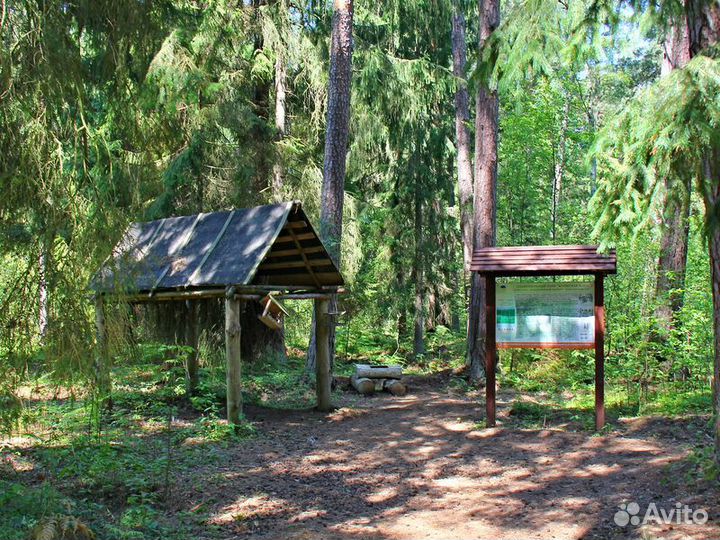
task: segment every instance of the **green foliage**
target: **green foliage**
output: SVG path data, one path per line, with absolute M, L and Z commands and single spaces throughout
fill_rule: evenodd
M 612 245 L 613 239 L 620 235 L 634 234 L 650 225 L 653 218 L 668 197 L 679 198 L 686 195 L 687 179 L 697 183 L 698 192 L 707 200 L 714 181 L 703 173 L 703 158 L 720 139 L 720 109 L 716 98 L 720 89 L 720 61 L 710 56 L 698 55 L 682 69 L 677 69 L 637 95 L 628 105 L 603 131 L 598 141 L 595 154 L 598 159 L 602 180 L 592 202 L 597 218 L 594 234 L 604 239 L 605 245 Z M 716 209 L 712 208 L 705 218 L 708 225 L 716 223 Z
M 0 480 L 0 537 L 9 540 L 26 540 L 28 531 L 37 525 L 43 518 L 63 512 L 69 512 L 72 508 L 71 502 L 48 483 L 43 483 L 35 487 L 31 487 L 18 482 Z
M 691 455 L 690 460 L 694 467 L 694 477 L 702 479 L 709 482 L 716 482 L 720 477 L 720 465 L 716 462 L 714 454 L 714 448 L 710 446 L 697 447 Z

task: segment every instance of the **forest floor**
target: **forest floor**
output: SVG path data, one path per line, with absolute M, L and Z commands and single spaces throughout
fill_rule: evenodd
M 207 506 L 210 524 L 218 525 L 217 536 L 196 531 L 196 538 L 375 539 L 472 539 L 681 538 L 720 539 L 720 490 L 687 480 L 688 452 L 707 422 L 707 418 L 693 417 L 672 420 L 664 418 L 612 419 L 613 425 L 606 434 L 596 435 L 548 408 L 541 428 L 529 429 L 514 415 L 510 402 L 534 397 L 501 391 L 499 398 L 499 428 L 485 429 L 477 424 L 484 414 L 481 402 L 449 391 L 442 377 L 415 378 L 410 383 L 411 393 L 401 398 L 381 394 L 367 399 L 346 394 L 347 406 L 325 416 L 313 411 L 292 412 L 252 407 L 245 412 L 264 435 L 228 450 L 221 465 L 197 466 L 175 486 L 177 511 L 201 504 Z M 641 518 L 650 502 L 669 512 L 678 503 L 709 511 L 709 521 L 703 525 L 672 524 L 619 527 L 613 520 L 622 503 L 638 502 Z
M 306 410 L 285 410 L 248 405 L 244 411 L 256 434 L 240 441 L 214 441 L 206 436 L 177 436 L 182 425 L 196 421 L 197 414 L 180 410 L 171 432 L 143 420 L 124 437 L 137 448 L 129 454 L 118 453 L 121 445 L 37 447 L 31 438 L 16 439 L 1 457 L 16 481 L 28 486 L 50 481 L 64 494 L 72 493 L 76 500 L 72 508 L 102 500 L 96 511 L 87 510 L 94 528 L 103 519 L 126 529 L 100 538 L 275 539 L 414 539 L 596 539 L 647 538 L 710 540 L 720 538 L 720 491 L 716 481 L 698 479 L 692 448 L 709 435 L 707 416 L 619 418 L 609 410 L 609 426 L 599 435 L 587 427 L 591 419 L 556 408 L 540 394 L 501 390 L 498 397 L 498 428 L 483 428 L 484 409 L 482 395 L 452 386 L 448 373 L 409 377 L 409 393 L 402 398 L 384 394 L 364 398 L 348 390 L 333 395 L 340 408 L 329 414 Z M 651 503 L 667 513 L 680 505 L 709 512 L 706 524 L 655 524 L 619 526 L 613 521 L 620 504 L 638 503 L 640 518 Z M 145 528 L 134 537 L 129 531 L 140 521 Z M 155 461 L 167 451 L 168 459 Z

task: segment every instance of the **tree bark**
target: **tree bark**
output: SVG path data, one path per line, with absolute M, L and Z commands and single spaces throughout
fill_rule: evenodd
M 713 378 L 712 382 L 713 400 L 713 406 L 715 418 L 715 461 L 720 464 L 720 224 L 715 217 L 709 217 L 709 248 L 712 283 L 713 313 L 714 347 Z M 706 213 L 707 216 L 714 216 L 720 202 L 720 145 L 716 145 L 714 149 L 705 156 L 704 163 L 704 178 L 702 183 L 705 188 L 703 193 Z
M 186 387 L 188 395 L 193 395 L 197 388 L 199 382 L 198 363 L 199 354 L 198 347 L 198 308 L 197 301 L 187 300 L 185 302 L 186 311 L 185 316 L 185 345 L 192 348 L 187 357 L 186 372 Z
M 38 326 L 40 341 L 43 343 L 47 334 L 48 324 L 48 295 L 47 272 L 47 267 L 48 251 L 45 245 L 42 246 L 38 261 L 38 273 L 39 279 L 38 302 L 39 306 L 38 321 Z
M 367 364 L 355 364 L 355 370 L 354 375 L 359 378 L 379 379 L 377 378 L 386 379 L 401 379 L 403 375 L 403 367 L 398 365 L 374 366 Z
M 323 179 L 321 197 L 320 234 L 329 254 L 340 269 L 343 208 L 347 153 L 349 137 L 353 39 L 352 33 L 353 15 L 353 0 L 334 0 L 332 27 L 327 122 L 324 155 Z M 316 339 L 315 326 L 313 323 L 306 368 L 308 372 L 314 372 L 316 363 Z M 329 342 L 331 366 L 335 355 L 335 326 L 331 323 Z M 329 310 L 331 318 L 337 311 L 337 297 L 333 296 L 330 301 Z
M 433 285 L 429 285 L 426 296 L 427 296 L 427 311 L 424 328 L 427 333 L 431 333 L 435 332 L 439 323 L 438 319 L 439 319 L 438 315 L 439 311 L 437 290 Z M 430 277 L 430 284 L 432 281 Z
M 474 219 L 473 244 L 474 250 L 495 245 L 498 120 L 499 107 L 497 91 L 490 88 L 487 81 L 481 81 L 478 86 L 476 101 L 474 199 Z M 484 378 L 485 372 L 483 363 L 486 356 L 486 301 L 485 280 L 476 273 L 472 277 L 468 329 L 468 361 L 470 368 L 469 378 L 472 383 L 478 383 Z M 499 24 L 499 0 L 479 0 L 480 23 L 479 42 L 479 52 L 483 53 L 487 41 Z
M 657 306 L 654 314 L 660 326 L 666 330 L 673 329 L 675 316 L 683 305 L 689 233 L 690 197 L 689 182 L 684 193 L 680 194 L 680 198 L 668 197 L 666 201 L 663 216 L 662 230 L 656 287 L 656 296 Z
M 281 141 L 286 137 L 286 96 L 287 70 L 284 56 L 279 51 L 275 63 L 275 115 L 276 141 L 276 159 L 273 168 L 273 180 L 272 189 L 273 199 L 276 203 L 282 201 L 284 197 L 284 178 L 285 174 L 282 159 L 282 154 L 279 149 Z
M 332 373 L 330 361 L 329 334 L 332 327 L 332 320 L 328 314 L 329 301 L 326 299 L 319 299 L 314 301 L 314 309 L 316 325 L 316 389 L 317 407 L 319 411 L 324 412 L 332 410 L 331 395 L 331 389 Z
M 110 358 L 108 338 L 108 332 L 106 324 L 106 308 L 104 298 L 98 294 L 95 298 L 96 349 L 96 357 L 94 369 L 95 375 L 95 384 L 99 400 L 99 404 L 101 408 L 111 408 L 112 404 L 111 393 L 112 388 L 110 370 Z
M 425 354 L 424 333 L 425 329 L 424 306 L 424 294 L 425 290 L 424 277 L 424 261 L 423 252 L 424 248 L 423 233 L 423 204 L 421 191 L 419 183 L 421 181 L 416 176 L 415 180 L 414 215 L 415 253 L 413 268 L 413 275 L 415 287 L 414 314 L 414 326 L 413 355 L 415 359 Z
M 663 211 L 655 296 L 657 304 L 655 311 L 655 316 L 660 328 L 666 332 L 673 328 L 676 313 L 681 309 L 683 304 L 689 234 L 690 193 L 691 183 L 686 181 L 684 191 L 678 198 L 670 194 L 672 183 L 669 178 L 665 178 L 666 197 Z M 661 73 L 664 77 L 674 70 L 683 68 L 691 59 L 691 48 L 687 20 L 683 19 L 674 23 L 664 42 Z
M 460 210 L 460 220 L 463 244 L 464 271 L 468 273 L 472 252 L 473 180 L 471 154 L 469 97 L 466 79 L 466 22 L 459 0 L 453 0 L 452 32 L 453 73 L 456 80 L 455 105 L 455 122 L 457 161 L 458 187 Z
M 332 27 L 332 34 L 327 122 L 324 158 L 323 183 L 321 197 L 320 232 L 331 256 L 339 267 L 340 261 L 340 245 L 342 234 L 342 224 L 346 162 L 349 134 L 352 63 L 352 51 L 353 47 L 352 32 L 353 4 L 352 0 L 335 0 Z
M 713 396 L 715 443 L 715 461 L 720 466 L 720 222 L 717 216 L 717 209 L 720 202 L 720 141 L 711 141 L 711 146 L 705 153 L 703 160 L 703 169 L 700 175 L 699 187 L 704 199 L 707 231 L 709 231 L 709 251 L 711 267 L 713 307 L 714 353 L 712 390 Z M 685 3 L 691 58 L 709 46 L 716 45 L 720 39 L 720 1 L 708 5 L 689 2 Z
M 279 363 L 285 363 L 287 359 L 284 336 L 284 328 L 277 330 L 271 329 L 259 320 L 263 307 L 258 301 L 248 301 L 243 303 L 243 308 L 240 313 L 240 319 L 243 330 L 241 343 L 242 355 L 246 362 L 252 362 L 267 361 Z
M 565 168 L 565 161 L 567 134 L 570 108 L 569 97 L 566 92 L 563 92 L 564 100 L 563 114 L 554 170 L 553 183 L 552 218 L 552 240 L 554 245 L 557 241 L 557 230 L 562 184 Z
M 242 306 L 242 302 L 233 298 L 226 298 L 225 303 L 225 338 L 226 360 L 226 397 L 227 419 L 230 424 L 239 424 L 242 415 L 241 372 L 242 363 L 241 348 L 241 335 L 240 314 Z

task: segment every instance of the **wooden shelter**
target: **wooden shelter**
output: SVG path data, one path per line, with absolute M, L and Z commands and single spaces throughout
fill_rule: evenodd
M 128 302 L 152 302 L 225 297 L 225 330 L 227 373 L 227 415 L 230 422 L 238 423 L 242 408 L 240 378 L 240 314 L 242 301 L 262 301 L 272 292 L 272 299 L 314 299 L 315 312 L 317 359 L 316 388 L 319 410 L 329 410 L 331 380 L 328 335 L 333 314 L 328 313 L 330 296 L 342 292 L 343 277 L 302 209 L 301 202 L 295 201 L 252 208 L 168 218 L 149 222 L 131 224 L 114 250 L 94 277 L 90 286 L 95 291 L 99 354 L 100 362 L 107 362 L 106 331 L 104 327 L 104 297 L 110 295 Z M 275 319 L 279 321 L 282 314 L 275 312 Z
M 481 248 L 474 251 L 471 263 L 471 271 L 479 273 L 485 279 L 487 295 L 486 310 L 486 375 L 487 379 L 486 392 L 486 419 L 488 427 L 496 424 L 496 387 L 495 374 L 497 353 L 496 334 L 496 277 L 582 275 L 594 275 L 594 322 L 595 376 L 595 421 L 597 429 L 601 429 L 605 422 L 604 397 L 604 345 L 605 327 L 604 304 L 604 276 L 616 273 L 616 255 L 613 249 L 608 255 L 598 253 L 597 246 L 542 246 Z M 554 346 L 550 343 L 548 349 Z

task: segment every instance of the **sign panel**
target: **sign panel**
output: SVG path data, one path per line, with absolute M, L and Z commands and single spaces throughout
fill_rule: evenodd
M 538 283 L 514 283 L 496 286 L 496 339 L 498 348 L 594 348 L 594 284 L 590 282 L 540 282 Z

